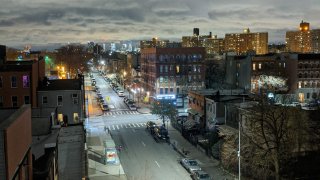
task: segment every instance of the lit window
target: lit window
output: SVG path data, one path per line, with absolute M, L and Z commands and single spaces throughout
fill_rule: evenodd
M 63 101 L 62 103 L 63 99 L 62 96 L 57 96 L 57 106 L 62 106 L 63 105 Z
M 301 88 L 301 82 L 298 82 L 298 88 Z
M 176 72 L 179 73 L 180 72 L 180 68 L 178 64 L 176 67 Z
M 16 88 L 17 86 L 17 80 L 16 76 L 12 76 L 11 79 L 11 86 L 12 88 Z
M 260 63 L 259 62 L 259 67 L 257 68 L 261 69 L 262 68 L 262 64 Z
M 163 82 L 163 78 L 164 77 L 160 76 L 159 81 L 161 84 Z
M 73 119 L 75 123 L 79 122 L 79 117 L 78 113 L 73 113 Z
M 23 75 L 22 79 L 23 77 L 23 88 L 29 88 L 30 86 L 30 80 L 29 75 Z
M 58 121 L 61 122 L 63 121 L 63 114 L 58 114 Z
M 253 70 L 256 70 L 256 65 L 257 64 L 253 63 Z

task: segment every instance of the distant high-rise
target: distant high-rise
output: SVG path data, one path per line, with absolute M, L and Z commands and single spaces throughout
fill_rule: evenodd
M 268 52 L 268 34 L 267 32 L 263 32 L 251 33 L 249 29 L 250 28 L 246 28 L 243 33 L 236 33 L 226 34 L 225 37 L 225 51 L 232 51 L 237 53 L 238 54 L 243 54 L 247 52 L 248 51 L 255 51 L 257 55 L 258 54 L 267 54 Z
M 212 36 L 212 34 L 210 31 L 208 35 L 199 35 L 199 28 L 194 28 L 193 32 L 193 36 L 183 36 L 182 39 L 182 47 L 205 47 L 207 56 L 208 55 L 213 54 L 221 54 L 224 50 L 224 39 L 222 38 L 217 38 L 217 36 L 216 35 Z
M 151 40 L 144 41 L 140 41 L 140 48 L 142 49 L 146 48 L 161 47 L 166 47 L 169 42 L 169 40 L 160 40 L 156 37 L 155 37 L 150 41 Z
M 288 52 L 307 53 L 320 53 L 320 38 L 319 40 L 320 34 L 320 29 L 311 30 L 310 28 L 310 24 L 307 22 L 302 21 L 300 24 L 299 31 L 287 31 L 286 34 L 286 48 Z

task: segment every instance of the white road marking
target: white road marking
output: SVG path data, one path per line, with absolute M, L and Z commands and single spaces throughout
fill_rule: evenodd
M 137 127 L 133 124 L 132 123 L 133 127 Z
M 126 123 L 125 127 L 128 128 L 127 124 Z
M 121 123 L 121 128 L 123 128 L 123 125 Z
M 160 166 L 156 160 L 155 162 L 160 169 Z
M 117 124 L 116 126 L 119 131 L 119 126 Z
M 139 127 L 141 126 L 139 124 L 135 124 Z
M 145 148 L 146 145 L 142 140 L 141 142 Z
M 114 131 L 115 129 L 114 125 L 113 124 L 112 127 Z

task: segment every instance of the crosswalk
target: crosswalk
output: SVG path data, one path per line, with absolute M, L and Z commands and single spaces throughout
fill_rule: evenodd
M 129 111 L 112 111 L 104 112 L 103 116 L 104 115 L 105 116 L 120 115 L 125 115 L 126 114 L 130 115 L 137 114 L 141 114 L 139 112 L 135 111 L 131 111 L 127 110 Z
M 146 123 L 129 123 L 127 124 L 123 124 L 113 125 L 105 126 L 105 130 L 113 131 L 122 129 L 133 128 L 137 128 L 146 127 Z

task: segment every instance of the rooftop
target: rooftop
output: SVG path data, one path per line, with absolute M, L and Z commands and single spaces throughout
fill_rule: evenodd
M 74 126 L 62 127 L 59 133 L 58 139 L 57 144 L 58 142 L 58 153 L 59 175 L 59 179 L 81 179 L 83 176 L 85 172 L 84 165 L 83 166 L 84 160 L 84 140 L 85 142 L 84 135 L 84 129 L 82 125 L 76 125 L 78 126 Z
M 81 79 L 58 79 L 54 80 L 48 80 L 48 81 L 47 85 L 42 85 L 40 88 L 39 86 L 39 91 L 47 91 L 64 90 L 81 90 Z

